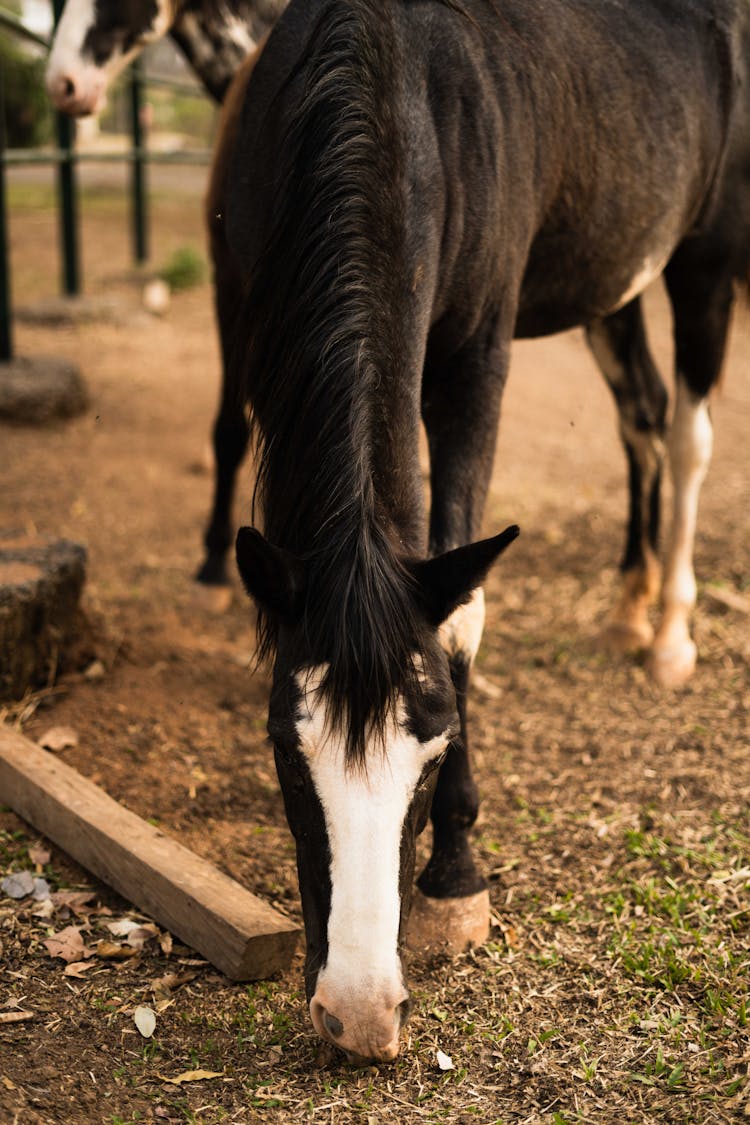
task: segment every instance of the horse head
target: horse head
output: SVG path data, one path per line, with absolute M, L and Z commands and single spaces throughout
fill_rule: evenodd
M 401 952 L 409 913 L 417 837 L 426 823 L 441 762 L 459 727 L 455 690 L 439 636 L 439 625 L 478 588 L 491 564 L 519 532 L 514 526 L 498 536 L 428 560 L 403 565 L 417 631 L 410 639 L 413 655 L 410 666 L 394 674 L 395 691 L 366 723 L 360 748 L 353 746 L 350 717 L 363 683 L 352 683 L 351 698 L 336 700 L 325 649 L 319 649 L 307 611 L 316 592 L 307 563 L 272 545 L 252 529 L 241 529 L 237 539 L 237 559 L 243 582 L 264 613 L 274 616 L 277 628 L 268 727 L 289 824 L 295 840 L 307 945 L 305 979 L 312 1023 L 320 1036 L 345 1051 L 351 1060 L 391 1060 L 398 1054 L 400 1031 L 408 1015 L 409 998 Z M 351 677 L 365 676 L 366 656 Z
M 175 19 L 177 5 L 171 0 L 68 0 L 58 24 L 47 66 L 46 83 L 49 96 L 59 110 L 77 116 L 96 113 L 103 109 L 107 87 L 145 47 L 165 35 Z

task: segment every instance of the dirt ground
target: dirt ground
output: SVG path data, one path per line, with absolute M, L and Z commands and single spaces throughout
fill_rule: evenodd
M 71 974 L 43 942 L 71 925 L 94 950 L 101 939 L 123 944 L 106 926 L 139 915 L 6 809 L 0 809 L 0 876 L 25 869 L 44 876 L 54 891 L 90 889 L 88 902 L 57 900 L 53 913 L 28 899 L 0 898 L 0 1123 L 269 1122 L 641 1123 L 731 1122 L 750 1116 L 748 1016 L 750 845 L 750 617 L 741 609 L 750 595 L 750 315 L 738 311 L 724 385 L 715 400 L 716 454 L 703 495 L 696 558 L 701 593 L 694 624 L 701 659 L 691 684 L 671 694 L 654 688 L 638 659 L 606 657 L 592 643 L 615 596 L 625 508 L 625 473 L 612 404 L 578 333 L 516 345 L 486 523 L 488 533 L 518 521 L 523 534 L 487 582 L 488 618 L 472 700 L 474 750 L 483 803 L 474 838 L 491 890 L 494 926 L 488 945 L 452 961 L 441 955 L 411 958 L 414 1011 L 401 1057 L 394 1064 L 355 1071 L 319 1048 L 305 1012 L 300 953 L 288 973 L 258 985 L 233 985 L 176 941 L 154 938 L 125 960 L 97 953 Z M 211 490 L 207 439 L 217 396 L 219 364 L 208 284 L 177 296 L 161 320 L 140 312 L 129 274 L 126 219 L 116 192 L 92 189 L 85 206 L 84 263 L 87 292 L 117 295 L 125 309 L 119 323 L 46 329 L 15 325 L 18 354 L 54 353 L 79 363 L 94 401 L 85 417 L 44 431 L 0 426 L 0 525 L 83 542 L 90 551 L 84 605 L 90 629 L 58 687 L 4 711 L 33 740 L 60 725 L 74 729 L 78 742 L 58 753 L 73 767 L 301 923 L 294 857 L 264 729 L 267 675 L 252 671 L 253 614 L 236 581 L 229 610 L 218 614 L 200 598 L 192 581 Z M 52 295 L 56 285 L 55 222 L 42 189 L 12 185 L 13 287 L 18 305 Z M 154 192 L 154 262 L 200 237 L 200 200 L 191 182 Z M 658 288 L 647 298 L 651 336 L 664 370 L 669 370 L 669 316 Z M 132 1014 L 139 1004 L 156 1012 L 156 1031 L 143 1039 Z M 238 519 L 249 519 L 250 469 L 243 474 Z M 452 1069 L 440 1070 L 437 1050 L 451 1058 Z

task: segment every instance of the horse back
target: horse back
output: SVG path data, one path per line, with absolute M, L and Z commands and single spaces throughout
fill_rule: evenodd
M 275 28 L 247 87 L 228 208 L 233 248 L 249 269 L 262 251 L 278 183 L 288 174 L 283 141 L 302 94 L 310 53 L 318 50 L 316 29 L 343 5 L 355 20 L 372 25 L 387 41 L 378 45 L 389 61 L 387 100 L 404 165 L 391 173 L 403 202 L 405 241 L 434 323 L 453 316 L 457 338 L 471 331 L 478 309 L 511 293 L 519 334 L 544 334 L 612 312 L 649 271 L 656 276 L 678 243 L 707 215 L 723 171 L 736 100 L 737 60 L 742 50 L 739 22 L 747 7 L 730 0 L 628 0 L 464 0 L 456 5 L 438 0 L 410 3 L 397 0 L 293 0 Z
M 423 75 L 412 65 L 412 101 L 422 83 L 437 136 L 439 172 L 445 195 L 445 226 L 436 319 L 455 303 L 455 292 L 470 291 L 490 299 L 489 289 L 517 288 L 517 335 L 543 334 L 597 317 L 615 309 L 644 274 L 658 275 L 678 241 L 706 218 L 720 182 L 737 107 L 738 67 L 743 47 L 736 4 L 675 3 L 670 0 L 634 0 L 626 5 L 590 0 L 472 0 L 464 6 L 469 19 L 438 4 L 407 8 L 412 42 L 426 45 Z

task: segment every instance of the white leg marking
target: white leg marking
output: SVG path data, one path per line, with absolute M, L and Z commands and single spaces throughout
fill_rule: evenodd
M 378 744 L 367 756 L 366 771 L 346 768 L 343 744 L 327 730 L 325 702 L 318 692 L 322 669 L 297 675 L 303 703 L 297 725 L 301 750 L 307 761 L 324 813 L 331 857 L 331 908 L 328 923 L 328 960 L 319 975 L 313 1005 L 321 1005 L 344 1025 L 341 1047 L 372 1058 L 398 1039 L 398 1026 L 394 1024 L 395 1009 L 407 997 L 397 950 L 401 907 L 399 884 L 401 839 L 404 821 L 424 766 L 446 748 L 448 732 L 423 745 L 408 731 L 402 707 L 392 722 L 384 749 Z
M 471 665 L 477 653 L 481 642 L 485 619 L 485 599 L 483 589 L 480 587 L 473 591 L 471 598 L 466 604 L 459 607 L 442 623 L 439 629 L 439 638 L 441 646 L 449 657 L 464 657 Z
M 642 567 L 626 576 L 621 595 L 600 638 L 605 647 L 623 651 L 650 647 L 653 640 L 653 630 L 648 619 L 648 610 L 658 594 L 660 571 L 648 539 L 652 487 L 663 460 L 664 444 L 660 436 L 653 432 L 637 430 L 630 419 L 619 410 L 619 426 L 623 441 L 631 447 L 641 470 L 640 515 L 644 563 Z M 626 385 L 628 372 L 611 347 L 607 331 L 599 323 L 591 326 L 588 332 L 589 344 L 601 370 L 613 388 Z
M 692 394 L 678 378 L 676 405 L 668 442 L 674 489 L 672 537 L 668 554 L 663 595 L 664 616 L 654 644 L 653 670 L 658 679 L 669 685 L 681 683 L 692 673 L 697 652 L 689 632 L 689 618 L 696 599 L 696 584 L 693 566 L 693 555 L 700 490 L 710 464 L 713 442 L 713 431 L 707 401 Z

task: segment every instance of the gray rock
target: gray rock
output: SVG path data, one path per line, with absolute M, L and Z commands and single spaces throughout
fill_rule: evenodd
M 73 417 L 85 411 L 89 403 L 88 392 L 79 370 L 67 361 L 51 357 L 20 357 L 0 364 L 0 419 L 11 422 L 28 425 L 46 425 L 56 420 Z

